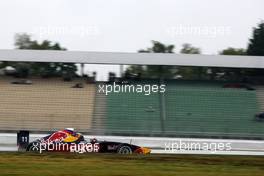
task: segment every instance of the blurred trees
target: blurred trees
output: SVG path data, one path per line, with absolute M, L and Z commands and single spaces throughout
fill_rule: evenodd
M 204 79 L 207 75 L 207 69 L 209 68 L 203 67 L 179 67 L 178 70 L 177 74 L 180 75 L 181 75 L 182 79 Z M 180 51 L 181 54 L 201 54 L 201 52 L 200 48 L 195 47 L 190 44 L 186 43 L 182 45 L 182 49 Z
M 167 78 L 174 78 L 176 71 L 175 66 L 155 65 L 139 66 L 141 65 L 132 65 L 134 66 L 129 66 L 126 70 L 126 74 L 133 74 L 131 75 L 139 74 L 144 77 L 151 78 L 162 78 L 160 77 Z M 151 47 L 146 49 L 142 49 L 137 52 L 141 53 L 174 53 L 174 45 L 166 45 L 160 42 L 152 40 L 152 45 Z
M 247 55 L 254 56 L 264 56 L 264 21 L 260 22 L 257 27 L 253 28 L 253 31 L 252 38 L 249 39 L 249 42 L 247 50 Z M 248 75 L 256 77 L 263 77 L 264 75 L 264 69 L 248 69 L 247 72 Z
M 69 63 L 49 63 L 51 62 L 45 63 L 35 62 L 33 63 L 11 63 L 14 68 L 16 69 L 18 78 L 19 77 L 27 77 L 28 75 L 32 75 L 44 77 L 54 77 L 59 76 L 63 77 L 68 80 L 75 76 L 77 70 L 77 66 L 75 64 Z M 61 47 L 59 43 L 54 43 L 54 45 L 51 41 L 45 40 L 41 42 L 35 41 L 37 40 L 32 40 L 30 35 L 26 34 L 16 34 L 15 37 L 15 45 L 16 49 L 22 49 L 43 50 L 66 50 L 66 48 Z
M 185 54 L 201 54 L 201 50 L 198 48 L 192 46 L 191 44 L 186 43 L 182 45 L 182 50 L 181 48 L 180 53 Z
M 173 51 L 175 47 L 174 45 L 166 45 L 158 41 L 151 40 L 153 41 L 151 41 L 152 43 L 152 47 L 145 49 L 141 49 L 137 52 L 144 53 L 174 53 L 174 51 Z
M 247 50 L 247 54 L 253 56 L 264 56 L 264 22 L 262 21 L 258 26 L 253 29 L 253 32 L 252 37 L 249 41 L 249 44 Z
M 221 79 L 226 80 L 233 80 L 242 81 L 244 76 L 246 76 L 246 69 L 240 68 L 212 68 L 212 72 L 211 73 L 213 78 L 215 79 L 219 77 L 219 75 L 223 75 L 221 77 Z M 237 48 L 229 47 L 219 52 L 220 55 L 247 55 L 247 54 L 246 50 L 242 48 Z
M 264 69 L 235 68 L 220 68 L 198 67 L 194 67 L 172 66 L 131 66 L 127 68 L 126 72 L 133 74 L 142 73 L 142 76 L 149 78 L 158 78 L 162 77 L 171 79 L 171 78 L 194 79 L 227 80 L 238 81 L 242 81 L 246 80 L 250 77 L 260 77 L 264 76 Z M 260 56 L 264 56 L 264 22 L 261 22 L 258 26 L 253 29 L 252 39 L 249 39 L 249 44 L 247 49 L 229 47 L 219 52 L 220 55 L 245 55 Z M 138 52 L 147 53 L 174 53 L 174 45 L 166 45 L 160 42 L 156 41 L 152 41 L 152 47 L 146 49 L 142 49 Z M 191 44 L 185 43 L 180 51 L 181 54 L 201 54 L 201 50 L 197 47 L 193 47 Z
M 257 27 L 253 28 L 252 38 L 250 39 L 249 40 L 248 48 L 247 49 L 239 48 L 234 48 L 230 47 L 219 52 L 219 54 L 224 55 L 243 55 L 260 56 L 264 56 L 264 22 L 261 22 Z M 257 77 L 261 78 L 264 74 L 264 70 L 262 69 L 258 69 L 238 68 L 215 68 L 212 73 L 221 72 L 224 74 L 225 79 L 232 80 L 243 80 L 248 78 L 249 77 L 254 77 L 258 79 Z
M 209 79 L 213 80 L 216 79 L 233 80 L 242 79 L 248 76 L 264 76 L 264 69 L 253 69 L 231 68 L 219 68 L 197 67 L 186 67 L 159 65 L 149 65 L 145 66 L 137 65 L 132 65 L 127 68 L 124 75 L 139 75 L 148 78 L 166 78 L 171 79 L 175 78 L 192 79 Z M 77 67 L 75 64 L 67 63 L 69 64 L 61 63 L 18 63 L 0 62 L 0 69 L 9 66 L 13 66 L 18 73 L 18 77 L 26 77 L 30 74 L 45 77 L 61 76 L 67 78 L 72 77 L 76 75 Z M 247 49 L 229 47 L 219 52 L 220 55 L 241 55 L 264 56 L 264 23 L 263 21 L 254 28 L 253 29 L 252 37 L 249 39 L 249 43 Z M 65 48 L 61 47 L 59 43 L 53 43 L 47 40 L 40 42 L 31 39 L 31 36 L 27 34 L 17 34 L 15 37 L 15 47 L 18 49 L 49 50 L 66 50 Z M 151 47 L 139 50 L 138 53 L 174 53 L 175 46 L 171 44 L 167 45 L 158 41 L 152 41 Z M 201 54 L 201 50 L 193 45 L 186 43 L 182 45 L 180 53 L 185 54 Z
M 184 79 L 198 79 L 206 75 L 207 68 L 197 67 L 180 67 L 176 66 L 156 65 L 158 66 L 152 65 L 144 66 L 132 65 L 134 66 L 129 66 L 126 70 L 126 74 L 136 74 L 140 73 L 143 77 L 150 78 L 165 78 L 167 79 L 178 78 L 180 77 Z M 144 53 L 174 53 L 174 45 L 166 45 L 160 42 L 156 41 L 152 41 L 152 47 L 146 49 L 142 49 L 137 52 Z M 190 44 L 186 43 L 185 45 L 184 43 L 180 52 L 183 54 L 200 54 L 201 52 L 200 48 L 194 47 Z
M 247 55 L 247 51 L 246 50 L 242 48 L 238 48 L 228 47 L 228 48 L 223 50 L 218 53 L 221 55 Z

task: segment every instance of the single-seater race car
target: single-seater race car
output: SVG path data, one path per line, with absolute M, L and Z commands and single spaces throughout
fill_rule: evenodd
M 126 143 L 107 141 L 98 141 L 98 140 L 94 138 L 87 141 L 85 140 L 83 135 L 74 131 L 74 129 L 69 129 L 68 127 L 68 129 L 57 131 L 51 134 L 40 139 L 38 139 L 28 144 L 27 148 L 26 146 L 26 151 L 36 151 L 42 153 L 43 151 L 58 152 L 65 152 L 88 153 L 92 152 L 101 153 L 109 153 L 130 154 L 134 153 L 141 154 L 148 154 L 152 151 L 149 148 L 141 147 L 134 145 Z

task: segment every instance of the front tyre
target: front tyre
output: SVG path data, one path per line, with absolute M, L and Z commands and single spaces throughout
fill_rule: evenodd
M 132 154 L 132 150 L 130 146 L 124 145 L 125 146 L 121 146 L 117 151 L 118 154 Z

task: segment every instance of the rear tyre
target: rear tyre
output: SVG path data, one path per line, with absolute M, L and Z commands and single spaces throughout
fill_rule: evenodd
M 132 150 L 130 146 L 124 145 L 120 147 L 117 151 L 117 153 L 122 154 L 132 154 Z

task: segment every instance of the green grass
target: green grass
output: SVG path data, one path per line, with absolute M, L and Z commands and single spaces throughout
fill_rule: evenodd
M 109 154 L 74 154 L 70 153 L 59 154 L 51 153 L 45 154 L 23 153 L 0 153 L 0 175 L 3 176 L 17 175 L 46 176 L 51 175 L 62 176 L 66 175 L 91 176 L 101 175 L 116 176 L 128 176 L 132 175 L 151 176 L 160 175 L 173 176 L 177 175 L 192 176 L 214 176 L 218 175 L 225 176 L 249 175 L 252 176 L 263 175 L 264 169 L 264 157 L 242 156 L 223 156 L 191 155 L 149 155 L 145 156 L 139 155 L 126 155 L 128 156 Z

